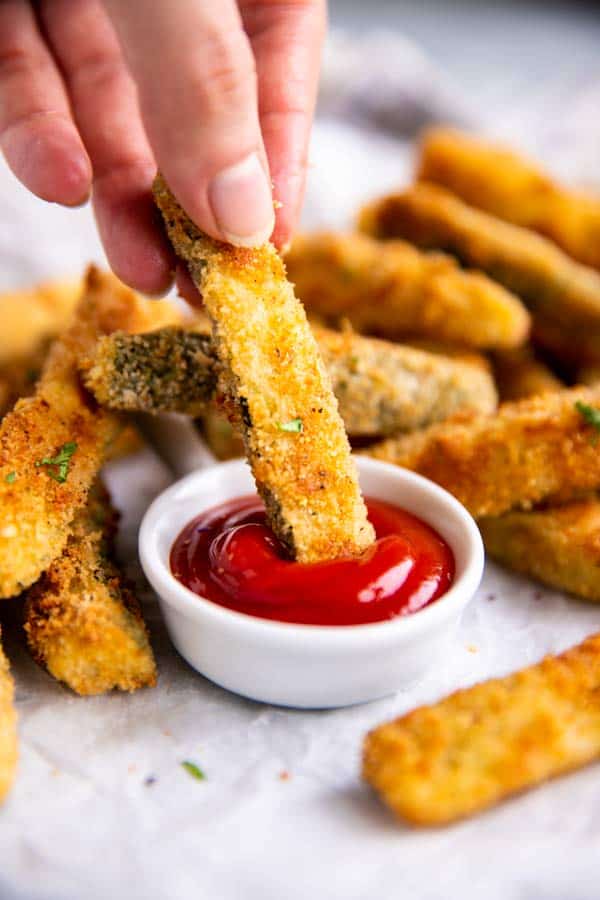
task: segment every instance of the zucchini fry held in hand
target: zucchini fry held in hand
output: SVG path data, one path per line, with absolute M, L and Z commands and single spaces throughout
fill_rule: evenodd
M 600 602 L 600 500 L 594 497 L 560 506 L 524 512 L 516 511 L 497 517 L 479 519 L 478 523 L 483 537 L 487 553 L 495 560 L 513 570 L 532 577 L 549 586 L 591 601 Z
M 443 486 L 462 502 L 475 518 L 498 515 L 515 508 L 527 509 L 541 501 L 563 502 L 600 487 L 600 453 L 597 446 L 598 433 L 594 424 L 596 414 L 600 422 L 600 387 L 594 388 L 575 388 L 503 405 L 496 416 L 476 416 L 465 422 L 449 422 L 433 425 L 421 432 L 389 439 L 371 447 L 365 452 L 373 457 L 414 470 Z
M 72 524 L 70 537 L 62 554 L 29 592 L 25 606 L 25 629 L 31 654 L 56 679 L 63 682 L 80 695 L 95 695 L 114 689 L 129 691 L 156 684 L 156 666 L 137 600 L 112 560 L 113 542 L 117 517 L 107 492 L 97 481 L 90 493 L 86 506 L 77 513 Z
M 17 731 L 17 717 L 14 705 L 14 686 L 7 659 L 0 643 L 0 803 L 12 786 L 15 777 L 18 754 Z
M 365 232 L 380 238 L 405 238 L 424 248 L 444 250 L 453 254 L 465 264 L 482 270 L 521 298 L 533 314 L 533 333 L 536 340 L 562 360 L 576 363 L 600 361 L 600 273 L 574 261 L 550 241 L 528 230 L 506 223 L 467 205 L 442 188 L 422 183 L 402 193 L 390 195 L 365 207 L 360 216 L 360 226 Z
M 376 436 L 417 428 L 449 417 L 459 411 L 493 412 L 498 400 L 490 372 L 469 363 L 358 335 L 348 331 L 341 333 L 313 326 L 313 332 L 332 384 L 347 432 L 354 436 Z M 217 377 L 216 353 L 207 334 L 172 328 L 141 335 L 115 334 L 101 338 L 84 374 L 84 382 L 100 404 L 114 410 L 185 413 L 194 416 L 203 412 L 216 391 Z
M 529 317 L 520 300 L 482 274 L 462 270 L 451 257 L 440 254 L 427 254 L 402 241 L 380 242 L 359 234 L 318 233 L 297 238 L 286 258 L 289 275 L 308 311 L 334 322 L 344 317 L 359 331 L 397 340 L 407 336 L 425 336 L 480 348 L 511 347 L 524 342 L 529 329 Z
M 448 189 L 468 203 L 509 222 L 535 230 L 550 238 L 572 257 L 589 266 L 600 268 L 600 198 L 557 184 L 533 162 L 504 148 L 456 131 L 444 129 L 435 129 L 425 134 L 421 147 L 418 176 L 423 180 L 436 183 Z
M 503 678 L 492 680 L 456 693 L 434 705 L 422 707 L 369 733 L 364 744 L 363 775 L 396 814 L 414 825 L 442 825 L 475 814 L 509 797 L 600 757 L 600 636 L 595 636 L 558 657 L 548 657 L 538 664 Z
M 0 503 L 2 507 L 2 524 L 0 528 L 0 597 L 13 596 L 33 584 L 65 547 L 74 515 L 86 502 L 88 491 L 104 459 L 108 448 L 123 426 L 115 413 L 100 408 L 81 386 L 78 375 L 78 363 L 94 347 L 100 334 L 119 328 L 133 331 L 168 323 L 168 305 L 144 301 L 111 276 L 106 276 L 91 268 L 73 322 L 51 348 L 34 395 L 19 402 L 0 424 Z
M 155 180 L 155 198 L 164 218 L 168 234 L 177 255 L 186 262 L 212 322 L 216 350 L 219 360 L 219 388 L 233 405 L 243 433 L 246 452 L 258 490 L 265 503 L 270 526 L 296 559 L 305 563 L 361 553 L 375 538 L 359 488 L 357 473 L 333 392 L 303 309 L 286 278 L 283 264 L 272 244 L 255 249 L 237 248 L 216 242 L 201 233 L 178 205 L 160 176 Z

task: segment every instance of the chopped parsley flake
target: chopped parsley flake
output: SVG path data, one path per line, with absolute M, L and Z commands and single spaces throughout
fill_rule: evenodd
M 58 482 L 63 484 L 67 479 L 70 460 L 77 449 L 77 442 L 66 442 L 55 457 L 47 457 L 35 462 L 36 467 L 46 466 L 48 475 Z
M 201 781 L 206 779 L 205 773 L 203 772 L 197 764 L 188 760 L 184 760 L 186 761 L 182 761 L 181 766 L 195 779 Z
M 16 477 L 16 472 L 12 471 L 5 476 L 5 482 L 8 484 L 12 484 L 15 482 L 17 475 Z
M 576 401 L 575 407 L 587 424 L 594 428 L 600 435 L 600 410 L 586 404 L 581 401 Z M 594 435 L 594 441 L 593 439 L 594 446 L 598 441 L 598 435 Z
M 303 423 L 301 418 L 295 418 L 285 423 L 278 423 L 278 428 L 282 431 L 290 433 L 301 433 L 303 430 Z

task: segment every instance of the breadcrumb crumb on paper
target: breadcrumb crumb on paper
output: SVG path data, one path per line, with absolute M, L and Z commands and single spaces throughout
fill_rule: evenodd
M 175 200 L 161 176 L 156 177 L 154 195 L 176 254 L 186 262 L 213 325 L 213 336 L 220 366 L 220 389 L 233 405 L 243 434 L 247 456 L 259 493 L 264 500 L 270 525 L 296 560 L 310 562 L 359 554 L 375 539 L 359 489 L 357 472 L 333 392 L 304 311 L 287 280 L 284 265 L 271 243 L 258 248 L 238 248 L 212 240 L 197 229 Z
M 486 809 L 514 794 L 527 790 L 547 780 L 580 767 L 600 757 L 600 635 L 595 635 L 562 655 L 548 657 L 536 665 L 502 678 L 491 680 L 457 692 L 431 706 L 424 706 L 372 731 L 365 740 L 363 755 L 363 777 L 399 817 L 416 826 L 444 825 Z

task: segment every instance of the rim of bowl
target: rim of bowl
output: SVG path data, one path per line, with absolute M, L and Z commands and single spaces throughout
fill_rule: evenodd
M 437 599 L 414 613 L 370 623 L 345 625 L 325 625 L 285 622 L 260 617 L 230 609 L 192 591 L 177 580 L 161 557 L 157 539 L 157 526 L 164 509 L 173 503 L 175 494 L 184 486 L 206 478 L 215 470 L 240 469 L 247 465 L 244 459 L 236 459 L 203 467 L 177 480 L 156 497 L 145 513 L 139 530 L 138 549 L 142 568 L 151 586 L 161 601 L 199 622 L 208 615 L 228 627 L 244 628 L 248 631 L 280 639 L 300 634 L 304 637 L 324 642 L 332 641 L 350 644 L 377 637 L 388 639 L 416 635 L 453 615 L 466 605 L 476 592 L 482 578 L 484 563 L 484 547 L 478 527 L 468 511 L 453 495 L 430 480 L 410 470 L 363 456 L 355 456 L 359 470 L 383 472 L 397 483 L 411 483 L 443 503 L 466 537 L 469 547 L 464 570 L 447 591 Z M 190 520 L 187 514 L 178 525 L 177 535 Z M 446 540 L 455 557 L 456 551 L 451 540 Z M 437 523 L 425 523 L 438 530 Z

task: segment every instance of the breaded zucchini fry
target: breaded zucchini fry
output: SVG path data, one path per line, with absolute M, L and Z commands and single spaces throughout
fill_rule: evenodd
M 499 515 L 515 508 L 526 509 L 542 501 L 565 502 L 577 496 L 600 487 L 600 453 L 596 444 L 597 433 L 578 409 L 578 405 L 600 408 L 600 386 L 593 388 L 575 388 L 502 405 L 496 417 L 476 416 L 469 421 L 440 423 L 420 432 L 386 440 L 365 450 L 370 456 L 414 470 L 443 486 L 461 501 L 475 517 Z
M 118 332 L 100 339 L 93 356 L 87 363 L 83 375 L 84 383 L 101 405 L 114 410 L 151 412 L 179 412 L 194 416 L 202 412 L 216 391 L 217 383 L 216 359 L 210 334 L 178 328 L 166 328 L 140 335 L 134 335 Z
M 156 666 L 139 606 L 132 590 L 124 580 L 112 557 L 117 515 L 104 488 L 98 482 L 89 494 L 88 503 L 76 514 L 65 549 L 29 593 L 25 606 L 25 629 L 31 654 L 56 679 L 63 682 L 80 695 L 95 695 L 114 689 L 129 691 L 156 684 Z
M 481 811 L 514 794 L 586 764 L 600 756 L 600 636 L 596 635 L 558 657 L 550 656 L 530 668 L 456 692 L 435 705 L 422 707 L 371 732 L 365 740 L 363 760 L 363 775 L 396 814 L 414 825 L 427 826 L 444 825 Z
M 435 129 L 425 134 L 422 144 L 418 175 L 420 179 L 439 184 L 459 196 L 468 203 L 507 221 L 539 232 L 550 238 L 572 257 L 589 266 L 600 267 L 600 198 L 570 189 L 555 182 L 533 162 L 502 147 L 488 143 L 461 132 L 443 129 Z
M 359 336 L 350 331 L 341 333 L 313 326 L 320 352 L 329 374 L 347 432 L 354 436 L 376 436 L 417 428 L 447 418 L 458 411 L 492 412 L 497 406 L 497 398 L 492 375 L 480 367 L 384 341 Z M 84 374 L 84 382 L 100 404 L 114 410 L 185 413 L 194 416 L 202 413 L 215 391 L 217 382 L 216 355 L 208 335 L 172 328 L 135 336 L 117 333 L 101 339 L 89 369 Z
M 492 359 L 494 374 L 501 402 L 521 400 L 525 398 L 561 390 L 565 386 L 544 362 L 538 359 L 530 345 L 510 350 L 493 353 Z
M 469 206 L 439 187 L 421 183 L 406 192 L 385 197 L 366 207 L 360 215 L 360 227 L 368 233 L 381 238 L 405 238 L 424 248 L 445 250 L 455 255 L 466 265 L 480 269 L 522 298 L 533 314 L 533 332 L 537 341 L 561 359 L 578 362 L 600 362 L 600 273 L 573 261 L 550 241 L 530 231 L 504 222 Z
M 283 263 L 270 243 L 257 249 L 237 248 L 211 240 L 197 229 L 176 202 L 160 176 L 155 183 L 155 196 L 176 254 L 186 262 L 212 322 L 220 369 L 220 387 L 238 414 L 248 458 L 259 492 L 265 503 L 271 527 L 297 560 L 307 562 L 361 553 L 375 537 L 359 489 L 356 469 L 333 392 L 303 309 L 285 276 Z
M 223 461 L 244 456 L 244 445 L 240 434 L 234 428 L 222 408 L 215 403 L 211 403 L 201 417 L 197 420 L 197 424 L 209 449 L 218 460 Z
M 480 519 L 479 524 L 487 551 L 492 558 L 514 570 L 532 577 L 552 587 L 595 602 L 600 602 L 600 500 L 593 498 L 570 503 L 563 506 L 525 512 L 510 512 L 498 517 Z
M 0 597 L 13 596 L 33 584 L 65 547 L 74 515 L 85 503 L 89 489 L 104 459 L 107 448 L 122 427 L 116 414 L 100 408 L 81 386 L 78 377 L 78 363 L 94 348 L 100 334 L 119 328 L 133 331 L 146 329 L 167 319 L 159 302 L 144 301 L 114 278 L 92 268 L 88 274 L 84 292 L 72 324 L 51 348 L 34 396 L 20 401 L 0 423 L 0 504 L 3 512 L 0 530 Z
M 512 347 L 524 342 L 529 329 L 529 317 L 518 298 L 480 273 L 462 271 L 452 258 L 439 254 L 425 254 L 403 241 L 383 243 L 358 234 L 318 233 L 297 238 L 286 258 L 289 275 L 307 309 L 333 323 L 344 316 L 358 331 L 398 340 L 410 335 L 429 337 L 481 348 Z
M 66 328 L 71 319 L 81 291 L 81 282 L 77 280 L 48 282 L 27 290 L 0 293 L 0 366 L 4 366 L 36 352 L 40 345 L 55 337 Z
M 15 778 L 18 754 L 17 733 L 17 717 L 14 705 L 14 687 L 12 678 L 10 674 L 8 661 L 0 643 L 0 802 L 2 801 L 11 787 Z

